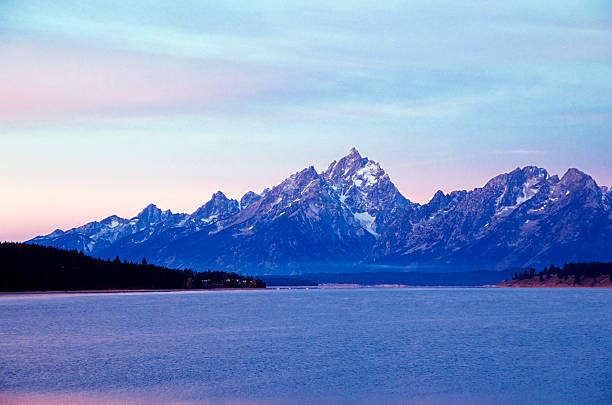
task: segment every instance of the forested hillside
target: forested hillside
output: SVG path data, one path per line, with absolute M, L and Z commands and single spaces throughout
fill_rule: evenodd
M 189 270 L 179 270 L 148 264 L 144 258 L 140 264 L 122 261 L 118 257 L 114 260 L 103 260 L 90 257 L 80 252 L 28 244 L 12 243 L 1 243 L 0 248 L 0 291 L 54 291 L 132 289 L 175 289 L 198 288 L 242 288 L 265 287 L 265 283 L 260 280 L 220 271 L 196 272 Z

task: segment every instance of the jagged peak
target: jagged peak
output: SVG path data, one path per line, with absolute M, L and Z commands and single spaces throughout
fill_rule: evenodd
M 349 152 L 349 154 L 345 157 L 356 158 L 361 159 L 362 157 L 358 150 L 357 151 L 356 147 L 352 147 Z
M 257 197 L 261 197 L 261 195 L 256 193 L 252 191 L 247 191 L 241 198 L 241 200 L 243 200 L 247 198 Z
M 325 173 L 330 173 L 336 165 L 337 163 L 337 161 L 335 160 L 331 162 L 328 167 L 324 172 Z
M 313 176 L 318 177 L 318 174 L 315 169 L 312 165 L 302 170 L 301 173 L 305 173 L 307 172 L 312 174 Z
M 240 209 L 244 209 L 249 207 L 252 203 L 257 201 L 261 199 L 262 197 L 263 196 L 252 191 L 249 191 L 243 195 L 240 200 Z
M 335 160 L 329 165 L 327 170 L 323 174 L 329 177 L 333 176 L 336 169 L 341 167 L 345 168 L 347 167 L 354 168 L 358 168 L 362 166 L 369 160 L 367 158 L 363 158 L 356 148 L 352 147 L 347 155 L 343 156 L 339 160 Z
M 99 222 L 99 224 L 113 228 L 128 221 L 129 220 L 127 220 L 116 215 L 110 215 Z M 92 224 L 96 224 L 94 221 Z
M 320 178 L 320 175 L 316 171 L 312 165 L 300 171 L 293 174 L 288 178 L 284 181 L 278 185 L 274 187 L 272 191 L 278 192 L 279 191 L 287 191 L 297 189 L 301 189 L 305 187 L 312 182 Z M 266 193 L 266 197 L 267 195 L 270 193 Z
M 229 200 L 225 194 L 221 191 L 220 190 L 212 194 L 211 200 L 220 200 L 225 201 Z
M 526 166 L 521 169 L 521 171 L 529 178 L 533 178 L 548 179 L 549 175 L 546 169 L 535 166 Z
M 207 206 L 213 205 L 217 205 L 217 204 L 226 202 L 231 200 L 227 198 L 227 197 L 222 191 L 218 191 L 214 193 L 213 193 L 210 200 L 208 201 L 200 207 L 197 211 L 201 210 L 202 209 Z
M 151 203 L 142 209 L 143 210 L 139 212 L 137 216 L 140 216 L 149 212 L 156 211 L 161 211 L 155 204 Z
M 506 183 L 509 175 L 508 173 L 502 173 L 492 178 L 485 184 L 484 188 L 495 188 Z M 479 188 L 475 189 L 476 190 Z
M 358 150 L 354 147 L 352 147 L 347 155 L 341 158 L 338 162 L 339 163 L 345 162 L 346 163 L 350 163 L 354 164 L 353 161 L 361 166 L 362 166 L 370 160 L 366 157 L 363 157 Z
M 294 181 L 313 180 L 317 178 L 319 178 L 319 174 L 318 174 L 313 166 L 308 166 L 310 167 L 305 168 L 302 170 L 291 175 L 289 179 L 288 180 Z
M 506 174 L 511 175 L 523 174 L 527 177 L 533 177 L 548 178 L 548 173 L 546 169 L 537 166 L 529 165 L 522 167 L 518 167 L 512 171 Z
M 582 183 L 592 189 L 597 188 L 597 184 L 592 178 L 592 177 L 576 168 L 569 168 L 560 180 L 560 183 L 566 186 L 578 186 Z
M 437 190 L 436 192 L 430 201 L 430 202 L 439 200 L 447 196 L 446 195 L 442 190 Z
M 514 179 L 518 176 L 524 176 L 526 180 L 533 179 L 539 179 L 544 180 L 549 178 L 549 174 L 545 169 L 535 166 L 526 166 L 522 168 L 518 167 L 511 171 L 507 173 L 503 173 L 496 176 L 491 179 L 485 184 L 485 188 L 491 188 L 498 187 L 502 185 L 506 185 L 512 179 Z
M 377 175 L 382 177 L 385 173 L 377 162 L 371 160 L 366 157 L 362 157 L 360 153 L 353 147 L 348 154 L 337 161 L 333 161 L 329 166 L 328 169 L 320 174 L 327 180 L 331 180 L 335 182 L 339 181 L 359 175 L 359 171 L 367 167 L 369 170 L 373 170 Z
M 367 210 L 374 212 L 380 208 L 381 204 L 387 204 L 387 198 L 402 207 L 408 202 L 397 189 L 386 172 L 381 168 L 379 163 L 361 155 L 356 148 L 351 148 L 349 154 L 338 161 L 332 163 L 326 171 L 321 174 L 322 178 L 335 192 L 339 197 L 342 203 L 348 204 L 351 209 L 360 211 Z M 380 195 L 381 191 L 385 196 Z
M 448 195 L 455 198 L 457 197 L 461 197 L 464 196 L 469 192 L 466 190 L 454 190 Z
M 140 212 L 137 215 L 138 218 L 144 217 L 148 217 L 155 214 L 156 213 L 161 213 L 162 211 L 155 204 L 151 203 L 150 203 Z
M 566 178 L 567 179 L 576 178 L 580 178 L 591 177 L 586 174 L 580 170 L 576 168 L 569 168 L 566 172 L 562 177 L 562 179 Z
M 151 222 L 156 222 L 160 220 L 162 215 L 162 210 L 157 207 L 156 205 L 151 203 L 144 208 L 135 218 L 142 221 L 150 223 Z
M 65 232 L 62 230 L 58 228 L 53 231 L 53 232 L 46 236 L 52 237 L 59 236 L 59 235 L 63 235 Z M 38 237 L 40 237 L 39 235 Z
M 210 218 L 213 215 L 217 215 L 221 214 L 224 216 L 235 214 L 240 210 L 240 203 L 236 200 L 227 198 L 225 194 L 221 191 L 216 191 L 212 196 L 210 200 L 193 212 L 190 216 L 197 221 Z
M 446 201 L 450 196 L 446 195 L 442 190 L 437 190 L 429 202 L 422 206 L 420 207 L 433 207 L 438 208 L 443 205 L 444 205 Z

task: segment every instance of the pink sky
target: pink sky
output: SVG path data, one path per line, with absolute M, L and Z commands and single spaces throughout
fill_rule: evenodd
M 195 2 L 188 7 L 142 7 L 133 2 L 113 9 L 104 3 L 61 1 L 37 7 L 27 2 L 0 2 L 0 173 L 0 240 L 23 240 L 61 228 L 66 229 L 114 214 L 131 218 L 150 202 L 177 212 L 190 212 L 206 202 L 217 189 L 236 199 L 249 190 L 259 191 L 312 164 L 320 171 L 355 145 L 361 153 L 379 162 L 407 199 L 426 203 L 437 190 L 471 189 L 482 186 L 490 177 L 527 165 L 536 165 L 560 175 L 573 166 L 591 175 L 600 185 L 612 185 L 612 118 L 611 33 L 606 2 L 552 3 L 517 2 L 475 7 L 451 2 L 444 8 L 430 2 L 363 4 L 360 8 L 351 3 L 295 4 L 280 8 L 253 2 L 245 11 L 207 2 Z

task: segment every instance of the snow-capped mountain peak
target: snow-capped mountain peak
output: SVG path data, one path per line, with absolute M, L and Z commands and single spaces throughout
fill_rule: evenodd
M 191 214 L 187 222 L 198 230 L 202 227 L 208 225 L 227 219 L 236 214 L 240 211 L 240 206 L 239 202 L 233 199 L 228 199 L 223 192 L 217 191 L 212 195 L 211 200 L 206 203 Z
M 483 186 L 470 191 L 436 192 L 429 203 L 422 205 L 412 203 L 402 196 L 381 166 L 353 149 L 320 174 L 311 166 L 295 173 L 279 184 L 260 193 L 248 192 L 238 201 L 229 198 L 219 191 L 213 194 L 211 199 L 191 214 L 174 214 L 150 204 L 132 219 L 124 219 L 115 215 L 65 231 L 57 230 L 48 235 L 35 238 L 29 242 L 77 250 L 96 256 L 141 260 L 145 256 L 149 262 L 196 269 L 219 268 L 265 273 L 289 273 L 312 270 L 323 263 L 341 263 L 364 263 L 377 264 L 496 268 L 545 265 L 573 260 L 612 260 L 612 191 L 607 187 L 599 187 L 591 177 L 576 169 L 570 169 L 560 178 L 534 166 L 523 167 L 494 177 Z
M 378 236 L 382 232 L 393 215 L 403 208 L 408 202 L 399 192 L 388 176 L 378 163 L 363 156 L 353 147 L 347 156 L 331 164 L 322 176 L 337 194 L 340 200 L 354 215 L 363 228 L 373 235 Z
M 540 190 L 544 186 L 548 184 L 549 175 L 545 169 L 540 168 L 533 166 L 527 166 L 523 168 L 517 168 L 509 173 L 505 173 L 495 177 L 488 182 L 482 190 L 485 194 L 495 198 L 495 216 L 504 216 L 509 214 L 520 205 L 534 197 Z
M 158 222 L 162 219 L 162 210 L 158 208 L 155 204 L 150 204 L 142 210 L 136 217 L 138 220 L 143 222 L 147 224 L 150 224 Z

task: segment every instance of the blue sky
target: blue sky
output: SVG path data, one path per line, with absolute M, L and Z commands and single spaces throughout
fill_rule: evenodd
M 11 175 L 0 178 L 4 197 L 0 203 L 0 239 L 18 240 L 114 214 L 133 216 L 150 201 L 174 211 L 192 211 L 219 189 L 234 197 L 278 183 L 289 174 L 313 163 L 320 171 L 354 146 L 384 167 L 406 197 L 424 203 L 438 190 L 480 187 L 489 177 L 532 163 L 559 175 L 572 166 L 591 174 L 598 183 L 612 186 L 612 3 L 608 1 L 515 1 L 506 3 L 481 1 L 259 2 L 61 1 L 0 1 L 0 170 Z

